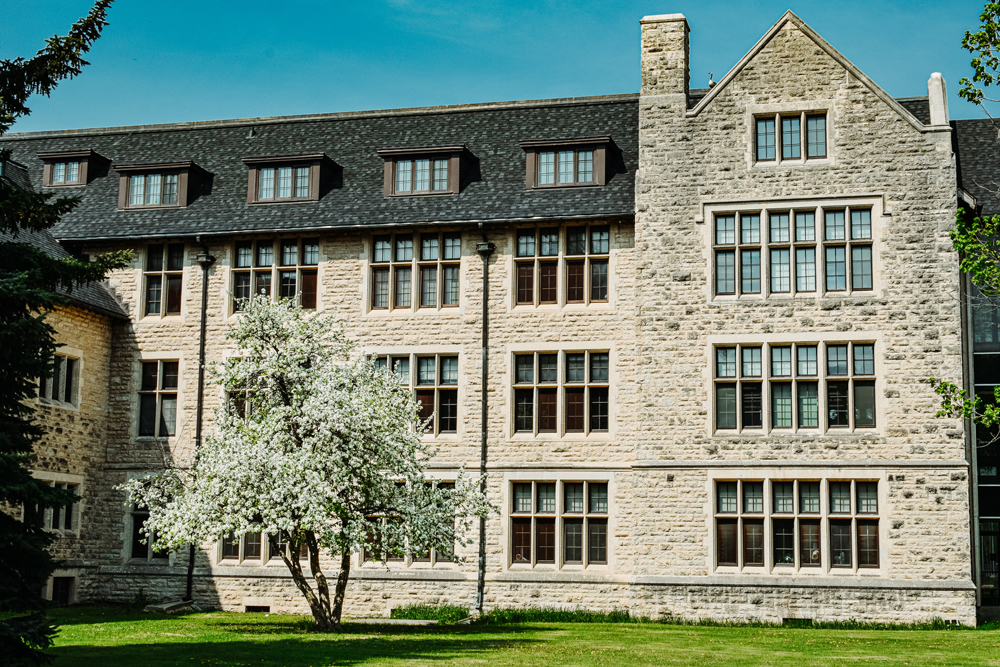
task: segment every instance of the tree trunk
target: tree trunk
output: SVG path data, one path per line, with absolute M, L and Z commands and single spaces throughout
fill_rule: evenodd
M 351 564 L 351 554 L 346 552 L 341 555 L 341 562 L 340 571 L 338 575 L 332 607 L 332 613 L 334 621 L 339 629 L 342 614 L 342 610 L 345 598 Z
M 331 612 L 329 595 L 327 588 L 325 597 L 317 594 L 313 591 L 301 567 L 299 557 L 299 539 L 291 539 L 293 535 L 285 534 L 286 542 L 290 548 L 291 554 L 279 549 L 276 537 L 272 535 L 268 536 L 272 548 L 280 553 L 283 560 L 291 573 L 294 583 L 306 599 L 317 627 L 323 630 L 339 630 L 339 613 L 335 618 Z M 325 578 L 319 568 L 318 557 L 318 548 L 314 550 L 316 543 L 314 538 L 309 546 L 310 563 L 314 578 L 318 576 L 325 582 Z

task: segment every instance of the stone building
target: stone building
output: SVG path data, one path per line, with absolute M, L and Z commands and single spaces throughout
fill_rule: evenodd
M 115 484 L 194 453 L 202 309 L 208 362 L 226 359 L 225 328 L 239 318 L 235 299 L 260 290 L 342 318 L 351 337 L 403 376 L 434 421 L 428 437 L 441 450 L 429 473 L 441 482 L 480 465 L 481 399 L 488 395 L 488 491 L 501 511 L 488 522 L 485 606 L 558 605 L 690 618 L 915 621 L 938 617 L 973 624 L 979 603 L 996 604 L 979 572 L 972 436 L 960 421 L 934 417 L 939 405 L 927 378 L 971 383 L 969 309 L 948 233 L 961 197 L 976 202 L 955 157 L 976 154 L 978 125 L 949 122 L 941 75 L 931 76 L 928 98 L 893 99 L 789 11 L 714 88 L 689 88 L 687 21 L 679 14 L 643 18 L 640 94 L 7 135 L 3 140 L 37 189 L 78 193 L 83 203 L 52 231 L 65 249 L 85 255 L 131 247 L 136 262 L 108 280 L 129 320 L 94 333 L 67 327 L 67 341 L 106 370 L 106 395 L 92 397 L 104 423 L 93 429 L 76 548 L 75 600 L 181 596 L 186 588 L 187 553 L 160 554 L 135 539 L 142 511 L 126 508 Z M 258 536 L 201 545 L 194 568 L 195 599 L 227 609 L 305 610 L 289 576 Z M 384 563 L 357 554 L 345 613 L 378 615 L 410 602 L 475 603 L 476 559 L 455 564 L 432 553 Z M 483 272 L 488 266 L 489 384 L 482 386 Z M 201 412 L 207 431 L 224 395 L 208 383 Z

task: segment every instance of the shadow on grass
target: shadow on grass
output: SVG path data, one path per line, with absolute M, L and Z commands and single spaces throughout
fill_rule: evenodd
M 319 667 L 327 665 L 348 665 L 385 660 L 443 660 L 459 658 L 467 659 L 500 651 L 540 643 L 537 639 L 517 638 L 499 638 L 491 631 L 488 639 L 482 631 L 459 635 L 438 636 L 421 627 L 421 633 L 391 631 L 359 638 L 352 628 L 348 635 L 312 633 L 293 638 L 247 641 L 146 643 L 115 646 L 65 646 L 52 649 L 56 667 L 138 664 L 148 667 L 184 664 L 237 666 L 242 665 L 283 665 L 289 667 Z M 385 631 L 388 626 L 361 626 Z

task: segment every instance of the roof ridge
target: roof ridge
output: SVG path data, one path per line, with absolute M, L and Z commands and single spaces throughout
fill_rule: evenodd
M 553 106 L 570 106 L 631 101 L 640 98 L 638 93 L 619 94 L 530 100 L 517 100 L 422 107 L 338 112 L 279 116 L 269 116 L 128 126 L 116 126 L 16 133 L 9 133 L 0 138 L 0 142 L 46 138 L 154 132 L 163 132 L 211 128 L 268 125 L 282 123 L 305 122 L 413 115 L 429 115 L 439 113 L 457 113 L 482 110 L 526 108 Z

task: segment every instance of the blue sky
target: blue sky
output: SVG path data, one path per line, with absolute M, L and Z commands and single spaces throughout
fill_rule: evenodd
M 965 30 L 978 28 L 982 1 L 809 1 L 635 0 L 510 2 L 477 0 L 371 0 L 356 2 L 305 0 L 199 0 L 119 0 L 111 7 L 109 26 L 88 57 L 92 64 L 77 79 L 61 84 L 50 99 L 32 97 L 33 114 L 15 124 L 13 131 L 30 131 L 556 97 L 637 92 L 639 85 L 639 19 L 646 14 L 685 13 L 691 26 L 691 87 L 705 87 L 711 70 L 719 80 L 789 7 L 893 96 L 926 95 L 926 81 L 932 71 L 941 71 L 947 80 L 951 118 L 981 117 L 980 110 L 957 98 L 958 79 L 969 74 L 970 55 L 959 47 Z M 31 55 L 55 32 L 61 33 L 90 7 L 88 0 L 2 0 L 4 18 L 0 25 L 0 59 Z

